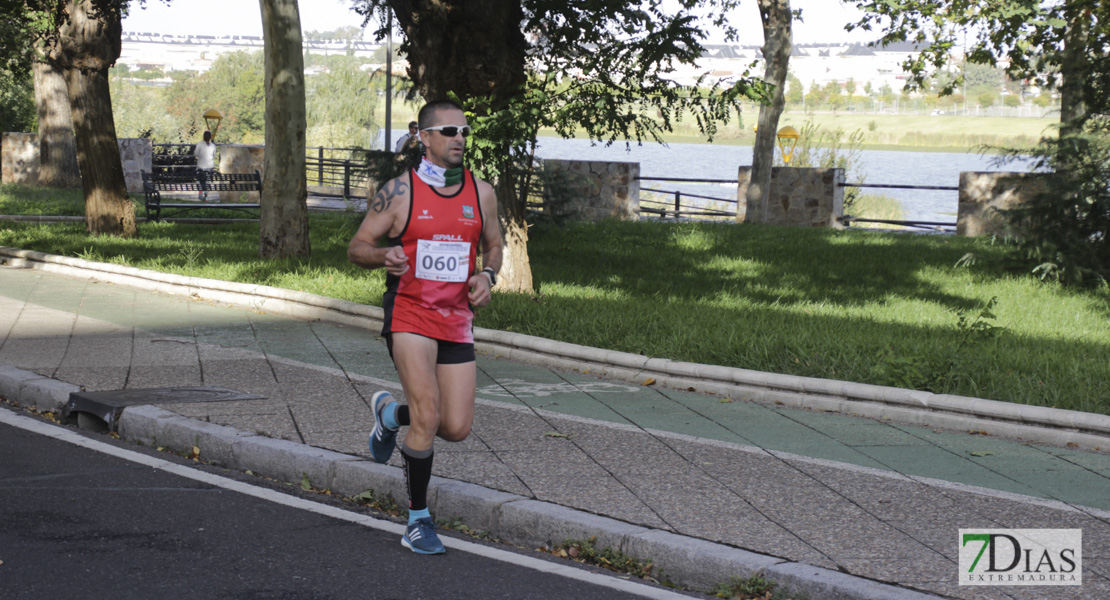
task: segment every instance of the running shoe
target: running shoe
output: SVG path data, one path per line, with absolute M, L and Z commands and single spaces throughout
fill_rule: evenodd
M 404 546 L 419 554 L 440 554 L 445 553 L 445 548 L 435 532 L 436 528 L 431 516 L 418 519 L 409 525 L 401 541 Z
M 396 444 L 396 435 L 399 428 L 390 429 L 385 426 L 383 418 L 383 412 L 388 405 L 394 402 L 392 395 L 385 391 L 379 391 L 372 396 L 371 406 L 376 422 L 369 439 L 369 446 L 374 460 L 380 463 L 387 463 L 393 454 Z

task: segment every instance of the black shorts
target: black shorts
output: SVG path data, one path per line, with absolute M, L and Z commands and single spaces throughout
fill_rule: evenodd
M 459 364 L 476 361 L 476 357 L 473 343 L 466 343 L 446 341 L 433 338 L 428 338 L 436 340 L 438 347 L 436 364 Z M 393 356 L 393 345 L 392 334 L 384 334 L 390 357 L 395 360 Z

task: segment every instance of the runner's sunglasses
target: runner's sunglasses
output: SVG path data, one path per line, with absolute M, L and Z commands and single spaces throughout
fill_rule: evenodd
M 471 126 L 462 126 L 461 128 L 458 126 L 434 126 L 432 127 L 424 128 L 423 131 L 438 131 L 443 135 L 450 138 L 454 137 L 461 131 L 463 137 L 465 138 L 469 136 L 471 132 Z

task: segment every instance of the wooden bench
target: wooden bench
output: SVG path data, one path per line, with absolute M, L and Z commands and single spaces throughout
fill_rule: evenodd
M 162 196 L 163 192 L 173 192 L 188 193 L 197 196 L 203 193 L 217 194 L 223 192 L 262 192 L 262 183 L 260 174 L 257 170 L 252 173 L 207 173 L 199 171 L 187 173 L 156 174 L 145 171 L 141 172 L 143 183 L 145 205 L 147 218 L 153 221 L 162 220 L 162 209 L 177 209 L 167 217 L 198 209 L 219 209 L 236 210 L 257 213 L 260 209 L 260 202 L 233 202 L 229 203 L 192 201 L 176 198 L 171 202 L 164 202 Z

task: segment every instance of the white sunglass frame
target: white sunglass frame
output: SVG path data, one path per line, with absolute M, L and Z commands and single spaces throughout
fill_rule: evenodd
M 446 137 L 455 137 L 453 136 L 448 136 L 442 131 L 445 129 L 457 129 L 456 134 L 457 136 L 460 132 L 464 138 L 468 138 L 473 131 L 472 126 L 466 125 L 462 126 L 454 125 L 441 125 L 439 126 L 435 126 L 422 129 L 421 131 L 437 131 Z

